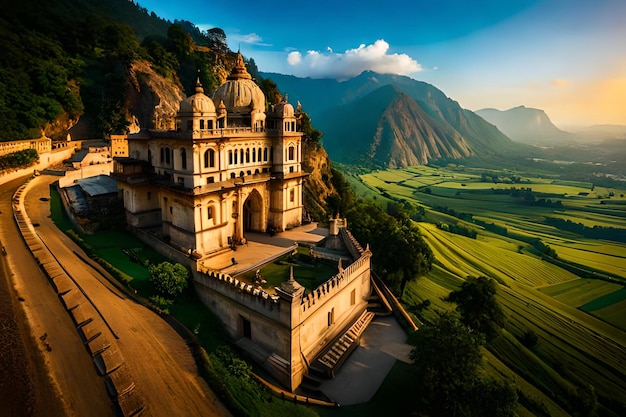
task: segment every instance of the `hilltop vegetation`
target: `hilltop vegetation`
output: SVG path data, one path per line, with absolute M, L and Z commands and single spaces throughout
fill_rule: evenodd
M 133 63 L 143 59 L 152 63 L 157 72 L 173 83 L 191 91 L 199 71 L 206 88 L 215 87 L 224 68 L 216 64 L 226 65 L 235 58 L 228 48 L 224 32 L 218 27 L 204 33 L 188 22 L 170 22 L 162 19 L 131 1 L 113 0 L 105 2 L 86 0 L 48 2 L 38 0 L 27 2 L 12 2 L 4 6 L 0 22 L 0 123 L 3 127 L 0 133 L 0 141 L 41 137 L 42 132 L 56 139 L 65 139 L 68 130 L 81 116 L 90 121 L 91 137 L 100 137 L 107 133 L 124 133 L 129 123 L 129 95 L 135 82 L 131 69 Z

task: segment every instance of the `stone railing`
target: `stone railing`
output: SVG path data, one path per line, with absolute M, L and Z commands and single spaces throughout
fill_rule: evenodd
M 267 316 L 278 316 L 279 297 L 271 294 L 260 288 L 246 282 L 242 281 L 227 274 L 218 272 L 205 267 L 200 266 L 193 274 L 196 283 L 212 289 L 234 301 Z
M 361 257 L 327 281 L 322 284 L 312 291 L 307 293 L 302 299 L 301 306 L 303 313 L 313 311 L 319 305 L 342 289 L 356 278 L 360 276 L 365 269 L 369 269 L 370 263 L 371 252 L 365 250 Z
M 350 231 L 344 228 L 340 228 L 340 235 L 342 239 L 344 244 L 352 256 L 356 259 L 360 257 L 365 251 L 360 244 L 354 237 L 350 232 Z M 369 249 L 366 250 L 369 251 Z

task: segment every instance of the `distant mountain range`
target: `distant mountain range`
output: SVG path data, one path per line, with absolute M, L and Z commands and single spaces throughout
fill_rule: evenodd
M 473 156 L 492 158 L 499 154 L 516 152 L 525 146 L 514 142 L 493 125 L 471 111 L 461 108 L 458 103 L 430 84 L 402 76 L 366 72 L 344 82 L 328 79 L 299 78 L 275 73 L 260 73 L 260 77 L 272 79 L 291 103 L 301 102 L 316 127 L 324 132 L 323 143 L 332 159 L 339 162 L 381 167 L 399 167 L 423 164 L 442 159 L 451 160 Z
M 570 143 L 575 140 L 575 135 L 557 128 L 543 110 L 519 106 L 505 111 L 489 108 L 478 110 L 476 113 L 495 126 L 512 140 L 533 145 L 560 145 Z

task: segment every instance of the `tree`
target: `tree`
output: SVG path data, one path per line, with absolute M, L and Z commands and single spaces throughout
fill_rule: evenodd
M 411 352 L 410 357 L 417 372 L 417 383 L 416 388 L 421 408 L 427 409 L 430 415 L 465 415 L 464 408 L 464 399 L 468 391 L 467 387 L 471 385 L 475 377 L 482 358 L 480 348 L 483 341 L 480 335 L 469 331 L 453 314 L 443 314 L 431 325 L 425 326 L 415 333 L 413 342 L 415 346 Z
M 462 324 L 454 314 L 447 313 L 438 317 L 433 324 L 425 326 L 415 333 L 412 343 L 416 346 L 411 350 L 410 357 L 417 372 L 416 397 L 420 411 L 430 416 L 446 416 L 471 417 L 475 416 L 510 417 L 514 416 L 517 405 L 517 395 L 513 387 L 501 384 L 490 378 L 482 377 L 479 368 L 482 361 L 481 347 L 484 342 L 483 336 Z
M 363 244 L 369 243 L 374 254 L 373 261 L 376 270 L 396 293 L 402 294 L 408 282 L 428 272 L 432 264 L 433 256 L 431 250 L 421 236 L 418 228 L 403 211 L 398 212 L 398 217 L 391 216 L 375 203 L 360 201 L 350 207 L 346 214 L 350 228 L 357 240 Z
M 174 297 L 180 294 L 187 286 L 189 274 L 188 270 L 182 265 L 178 263 L 174 264 L 167 262 L 163 262 L 157 265 L 150 265 L 149 270 L 151 275 L 150 280 L 158 292 L 164 295 Z
M 451 292 L 444 300 L 457 303 L 457 310 L 461 313 L 461 322 L 474 330 L 481 333 L 489 340 L 498 335 L 506 320 L 504 313 L 495 298 L 496 291 L 495 280 L 482 276 L 480 277 L 468 277 L 459 290 Z
M 223 53 L 227 53 L 229 50 L 227 43 L 226 35 L 223 29 L 216 27 L 217 28 L 212 28 L 208 30 L 206 35 L 209 40 L 209 45 L 211 48 Z

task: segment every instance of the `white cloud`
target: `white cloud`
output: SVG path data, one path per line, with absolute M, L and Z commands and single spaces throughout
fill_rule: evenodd
M 248 34 L 227 34 L 227 38 L 230 44 L 240 43 L 244 43 L 249 44 L 260 46 L 273 46 L 270 44 L 264 43 L 262 37 L 257 34 L 253 32 Z
M 341 80 L 347 79 L 357 75 L 364 71 L 369 70 L 381 73 L 388 73 L 404 75 L 422 71 L 422 67 L 416 60 L 405 54 L 388 54 L 389 44 L 381 39 L 370 45 L 362 44 L 357 48 L 347 50 L 343 53 L 334 53 L 331 48 L 327 47 L 326 53 L 310 50 L 303 56 L 300 52 L 295 51 L 288 54 L 287 61 L 295 75 L 304 77 L 321 78 L 333 78 Z

